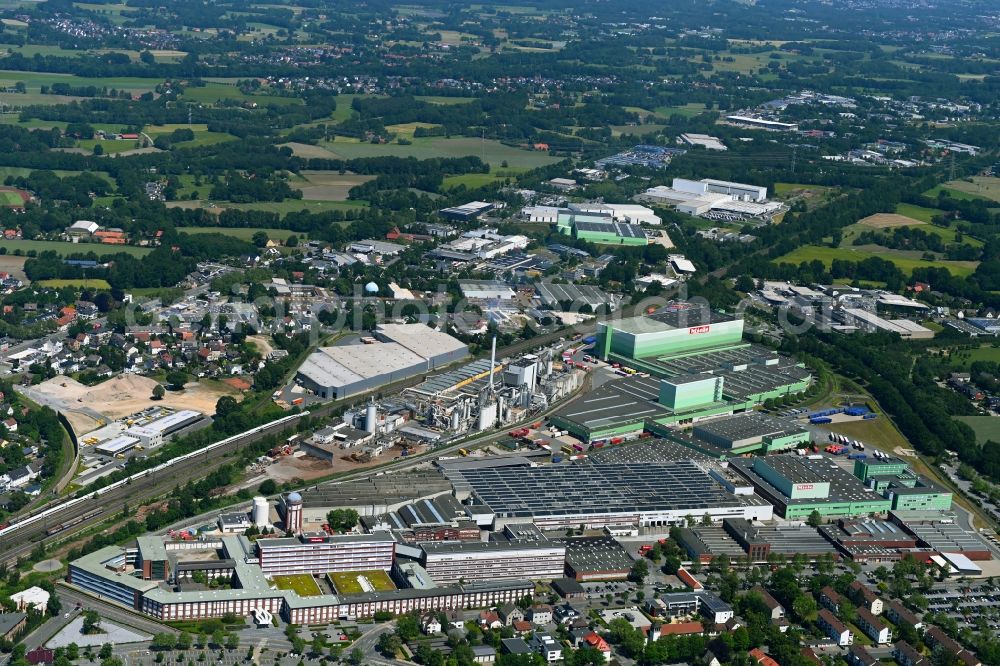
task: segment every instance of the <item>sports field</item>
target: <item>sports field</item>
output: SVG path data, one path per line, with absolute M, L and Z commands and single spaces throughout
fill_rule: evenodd
M 54 288 L 75 287 L 85 289 L 90 289 L 111 290 L 110 284 L 105 279 L 92 279 L 82 278 L 80 279 L 54 279 L 42 280 L 36 283 L 40 286 Z
M 16 239 L 14 240 L 0 240 L 0 247 L 5 248 L 11 253 L 19 250 L 25 253 L 32 250 L 39 253 L 49 250 L 61 255 L 94 253 L 99 256 L 109 256 L 120 253 L 126 253 L 138 257 L 143 256 L 153 251 L 149 248 L 125 245 L 118 245 L 112 246 L 93 243 L 74 243 L 63 241 L 51 241 Z
M 0 206 L 9 207 L 23 207 L 26 202 L 30 199 L 30 195 L 25 191 L 12 188 L 0 188 Z
M 369 571 L 333 572 L 327 574 L 327 578 L 338 594 L 345 595 L 360 594 L 373 591 L 389 591 L 397 589 L 387 573 L 381 570 L 373 570 Z
M 257 232 L 262 231 L 266 233 L 269 239 L 285 241 L 292 235 L 296 235 L 302 238 L 307 234 L 286 229 L 260 228 L 249 227 L 245 228 L 207 227 L 178 227 L 177 231 L 186 234 L 196 234 L 217 233 L 237 238 L 243 240 L 250 241 Z
M 278 589 L 293 591 L 302 597 L 319 596 L 323 594 L 319 586 L 310 574 L 294 574 L 292 575 L 274 576 L 273 579 Z

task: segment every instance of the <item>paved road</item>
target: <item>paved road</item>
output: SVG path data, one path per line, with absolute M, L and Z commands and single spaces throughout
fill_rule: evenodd
M 90 609 L 98 611 L 101 615 L 111 621 L 131 627 L 145 633 L 152 635 L 159 633 L 169 633 L 176 634 L 180 632 L 167 626 L 128 610 L 116 603 L 98 598 L 94 596 L 78 591 L 61 582 L 56 589 L 65 611 L 79 604 L 81 609 Z

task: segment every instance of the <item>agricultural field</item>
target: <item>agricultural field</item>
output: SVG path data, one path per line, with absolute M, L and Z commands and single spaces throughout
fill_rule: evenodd
M 66 241 L 52 241 L 16 239 L 14 240 L 0 240 L 0 248 L 5 248 L 8 253 L 20 252 L 25 253 L 32 251 L 39 253 L 46 251 L 54 251 L 60 255 L 83 254 L 93 252 L 99 256 L 108 256 L 120 253 L 124 253 L 140 257 L 153 251 L 149 248 L 126 245 L 111 246 L 93 243 L 74 243 Z
M 302 180 L 294 180 L 289 184 L 302 192 L 304 201 L 346 201 L 349 191 L 354 187 L 374 179 L 374 176 L 326 171 L 311 171 L 305 170 L 300 173 Z
M 971 427 L 975 431 L 976 437 L 976 443 L 981 445 L 989 441 L 1000 442 L 1000 417 L 994 416 L 956 416 L 955 418 Z
M 310 574 L 295 574 L 290 575 L 274 576 L 273 580 L 278 589 L 292 591 L 303 597 L 319 596 L 324 593 Z
M 176 231 L 186 234 L 195 234 L 218 233 L 222 234 L 243 240 L 250 241 L 256 233 L 262 231 L 266 233 L 269 239 L 285 242 L 289 237 L 294 235 L 301 237 L 306 234 L 286 229 L 260 228 L 249 227 L 245 228 L 211 227 L 178 227 Z
M 295 97 L 285 97 L 262 94 L 248 95 L 232 84 L 214 82 L 198 87 L 186 87 L 181 98 L 189 101 L 201 103 L 213 103 L 223 100 L 234 100 L 248 102 L 254 102 L 260 105 L 274 104 L 279 105 L 302 105 L 303 99 Z
M 295 142 L 278 144 L 278 147 L 287 147 L 292 150 L 294 156 L 306 159 L 338 159 L 338 156 L 323 147 L 310 144 Z
M 892 213 L 878 213 L 862 219 L 856 224 L 873 229 L 882 229 L 923 225 L 927 224 L 926 222 L 903 215 Z
M 203 200 L 166 202 L 167 207 L 173 207 L 189 209 L 204 209 L 217 215 L 226 209 L 243 210 L 251 210 L 273 212 L 283 216 L 291 212 L 307 211 L 316 213 L 338 210 L 347 211 L 368 207 L 368 202 L 359 200 L 343 201 L 312 201 L 292 199 L 279 202 L 261 202 L 236 204 L 227 202 L 208 202 Z
M 412 122 L 385 126 L 388 131 L 404 139 L 413 140 L 416 128 L 429 129 L 437 128 L 441 126 L 432 123 L 418 122 Z
M 195 136 L 194 140 L 173 144 L 179 147 L 194 147 L 218 143 L 236 139 L 231 135 L 226 133 L 209 131 L 206 124 L 195 123 L 190 125 L 184 124 L 150 125 L 145 127 L 143 131 L 154 140 L 160 136 L 168 135 L 178 129 L 191 129 Z
M 958 231 L 954 228 L 932 225 L 910 218 L 896 214 L 883 214 L 879 213 L 863 219 L 857 223 L 843 228 L 843 239 L 840 247 L 851 247 L 855 238 L 865 231 L 883 230 L 901 227 L 919 227 L 924 233 L 937 235 L 946 243 L 956 243 Z M 961 242 L 972 247 L 982 247 L 983 241 L 968 235 L 963 235 Z
M 544 152 L 527 150 L 502 144 L 493 140 L 483 140 L 473 137 L 454 137 L 450 138 L 432 137 L 414 139 L 411 145 L 362 143 L 339 138 L 335 141 L 321 144 L 340 158 L 348 159 L 383 156 L 412 157 L 419 159 L 473 156 L 483 157 L 488 164 L 500 166 L 505 161 L 509 167 L 535 168 L 551 164 L 559 160 Z
M 379 570 L 370 571 L 332 572 L 327 574 L 327 578 L 338 594 L 345 595 L 361 594 L 370 591 L 389 591 L 397 589 L 386 572 Z
M 903 216 L 918 220 L 925 223 L 930 224 L 934 216 L 943 214 L 943 211 L 933 208 L 929 208 L 905 203 L 901 203 L 896 205 L 896 213 Z
M 464 104 L 472 102 L 475 98 L 469 97 L 432 96 L 415 96 L 414 99 L 432 104 L 443 105 L 455 105 Z M 339 107 L 339 101 L 343 96 L 338 98 L 338 109 Z
M 1000 177 L 975 176 L 968 179 L 950 181 L 925 192 L 927 196 L 937 197 L 937 193 L 942 190 L 947 191 L 953 198 L 965 200 L 986 199 L 996 202 L 1000 202 Z
M 841 247 L 833 248 L 820 246 L 807 245 L 798 248 L 774 261 L 778 263 L 791 263 L 797 265 L 804 261 L 820 260 L 829 269 L 834 259 L 838 259 L 858 262 L 871 257 L 877 257 L 891 261 L 904 273 L 911 273 L 915 268 L 926 267 L 947 268 L 953 275 L 964 277 L 972 274 L 978 265 L 976 261 L 950 261 L 944 260 L 926 261 L 919 258 L 919 252 L 911 252 L 892 250 L 877 246 Z

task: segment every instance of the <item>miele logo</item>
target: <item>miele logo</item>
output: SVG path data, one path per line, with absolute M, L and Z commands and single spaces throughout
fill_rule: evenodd
M 700 334 L 707 333 L 711 330 L 709 325 L 700 326 L 694 327 L 689 328 L 689 334 Z
M 813 484 L 798 484 L 797 487 L 798 490 L 810 490 L 814 489 L 814 488 Z

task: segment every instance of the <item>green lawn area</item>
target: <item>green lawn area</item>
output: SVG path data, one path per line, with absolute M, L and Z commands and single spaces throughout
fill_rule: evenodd
M 73 243 L 66 241 L 52 241 L 16 239 L 18 240 L 0 240 L 0 248 L 6 248 L 9 253 L 13 253 L 17 250 L 26 253 L 32 250 L 39 253 L 46 251 L 53 251 L 61 255 L 94 253 L 100 256 L 109 256 L 121 253 L 126 253 L 138 257 L 143 256 L 153 251 L 149 248 L 125 245 L 111 246 L 93 243 Z
M 88 152 L 93 152 L 95 145 L 101 144 L 103 151 L 105 155 L 118 153 L 136 149 L 137 145 L 142 143 L 141 139 L 139 140 L 104 140 L 88 139 L 86 140 L 81 140 L 77 142 L 77 147 L 81 148 Z
M 341 158 L 348 159 L 385 156 L 412 157 L 419 159 L 473 156 L 484 157 L 486 162 L 500 167 L 505 160 L 510 167 L 535 168 L 551 164 L 559 160 L 544 152 L 527 150 L 502 144 L 492 140 L 483 141 L 474 137 L 455 137 L 449 138 L 435 137 L 415 138 L 410 145 L 361 143 L 361 142 L 338 138 L 335 142 L 322 142 L 321 145 Z
M 322 595 L 322 590 L 310 574 L 295 574 L 294 575 L 274 576 L 274 581 L 278 589 L 294 591 L 300 596 L 304 597 L 317 596 Z
M 824 194 L 835 188 L 827 186 L 816 185 L 812 184 L 790 183 L 779 182 L 774 184 L 774 195 L 781 196 L 799 194 L 803 194 L 809 192 L 814 192 L 818 194 Z
M 34 284 L 44 287 L 58 288 L 69 287 L 76 287 L 86 289 L 93 289 L 108 290 L 112 287 L 105 279 L 50 279 L 40 281 Z
M 944 214 L 940 209 L 928 208 L 911 204 L 901 203 L 896 206 L 895 213 L 908 217 L 922 221 L 929 224 L 934 216 Z
M 286 241 L 288 237 L 295 235 L 301 238 L 307 234 L 286 229 L 260 228 L 237 228 L 215 227 L 178 227 L 177 229 L 180 233 L 191 234 L 219 233 L 248 241 L 251 240 L 254 234 L 260 231 L 264 231 L 270 239 Z
M 994 347 L 990 345 L 986 345 L 970 350 L 961 350 L 954 354 L 950 358 L 953 366 L 957 369 L 968 370 L 972 363 L 978 361 L 987 361 L 1000 363 L 1000 347 Z
M 471 173 L 445 177 L 442 182 L 442 186 L 446 189 L 453 188 L 462 185 L 469 189 L 476 189 L 502 179 L 501 176 L 488 173 L 484 174 L 476 173 Z
M 664 118 L 668 118 L 672 115 L 680 115 L 686 118 L 691 118 L 705 111 L 706 106 L 702 103 L 687 103 L 687 104 L 675 106 L 663 106 L 653 109 L 656 115 Z
M 992 416 L 957 416 L 956 419 L 965 423 L 971 427 L 975 432 L 976 436 L 976 442 L 981 445 L 988 441 L 1000 442 L 1000 417 Z
M 871 257 L 878 257 L 892 261 L 905 273 L 911 273 L 915 268 L 926 267 L 946 268 L 955 276 L 964 277 L 972 274 L 979 262 L 971 261 L 949 261 L 945 260 L 927 261 L 911 257 L 906 253 L 882 248 L 877 251 L 871 249 L 878 246 L 856 247 L 844 247 L 834 248 L 810 245 L 798 248 L 780 258 L 774 259 L 775 263 L 791 263 L 797 265 L 804 261 L 821 260 L 828 269 L 834 259 L 839 259 L 858 262 Z
M 379 570 L 369 571 L 333 572 L 327 574 L 327 578 L 337 591 L 341 595 L 361 594 L 366 591 L 359 578 L 366 579 L 375 591 L 389 591 L 397 589 L 386 572 Z

